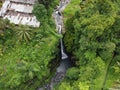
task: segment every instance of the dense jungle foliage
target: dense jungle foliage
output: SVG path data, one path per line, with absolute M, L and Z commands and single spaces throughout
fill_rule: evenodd
M 63 13 L 65 19 L 64 20 L 66 31 L 64 39 L 65 44 L 67 51 L 73 55 L 72 58 L 76 58 L 74 59 L 73 59 L 75 63 L 74 67 L 71 68 L 67 71 L 66 78 L 55 90 L 107 90 L 111 90 L 120 89 L 120 0 L 71 0 L 71 2 L 66 8 Z
M 33 13 L 41 23 L 40 27 L 36 28 L 28 26 L 19 25 L 17 26 L 13 24 L 12 24 L 7 20 L 0 19 L 0 90 L 35 90 L 49 80 L 50 77 L 52 72 L 50 71 L 51 67 L 54 67 L 52 62 L 51 64 L 51 62 L 56 56 L 58 53 L 58 48 L 57 48 L 60 36 L 57 34 L 55 29 L 56 27 L 51 17 L 51 15 L 56 4 L 58 4 L 58 0 L 54 0 L 56 1 L 50 3 L 53 3 L 48 6 L 50 7 L 48 10 L 44 4 L 40 3 L 35 4 L 33 11 Z
M 54 90 L 111 90 L 120 89 L 120 0 L 71 0 L 70 4 L 67 6 L 63 12 L 64 20 L 64 24 L 66 32 L 64 36 L 64 41 L 67 52 L 70 53 L 72 62 L 74 62 L 74 66 L 69 69 L 66 73 L 65 79 L 59 84 L 55 86 Z M 58 49 L 59 39 L 62 37 L 56 33 L 55 28 L 56 28 L 53 20 L 51 16 L 54 8 L 55 8 L 59 1 L 60 0 L 38 0 L 39 3 L 36 3 L 32 12 L 41 23 L 40 27 L 36 28 L 28 26 L 19 25 L 17 26 L 11 23 L 7 20 L 0 19 L 0 90 L 37 90 L 37 88 L 43 85 L 48 82 L 54 73 L 53 69 L 57 63 L 51 63 L 55 58 L 58 53 Z

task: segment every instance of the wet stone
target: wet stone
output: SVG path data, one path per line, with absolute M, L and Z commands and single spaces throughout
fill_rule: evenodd
M 54 78 L 53 79 L 54 84 L 55 83 L 59 83 L 60 81 L 64 79 L 65 74 L 62 72 L 57 72 Z

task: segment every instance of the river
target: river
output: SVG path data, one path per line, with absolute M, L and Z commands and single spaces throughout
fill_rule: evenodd
M 53 86 L 58 83 L 62 80 L 64 79 L 67 69 L 71 66 L 69 58 L 65 51 L 63 40 L 61 37 L 60 42 L 60 47 L 61 55 L 60 53 L 61 57 L 60 55 L 61 59 L 60 64 L 57 68 L 56 71 L 54 78 L 53 76 L 51 80 L 48 84 L 46 84 L 41 88 L 37 89 L 40 90 L 53 90 Z M 63 17 L 61 12 L 62 12 L 69 3 L 71 1 L 67 0 L 60 0 L 59 7 L 58 5 L 56 10 L 55 8 L 55 11 L 53 13 L 53 18 L 55 19 L 56 29 L 58 32 L 58 34 L 62 34 L 63 22 Z

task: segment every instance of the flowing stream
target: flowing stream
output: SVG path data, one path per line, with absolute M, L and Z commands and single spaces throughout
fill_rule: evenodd
M 41 88 L 37 89 L 40 90 L 53 90 L 54 83 L 55 84 L 56 84 L 60 82 L 60 81 L 64 79 L 65 75 L 66 72 L 69 67 L 71 66 L 68 55 L 66 54 L 64 46 L 63 40 L 61 37 L 60 42 L 61 59 L 60 64 L 57 69 L 56 72 L 55 76 L 51 79 L 50 83 L 49 83 L 45 85 Z M 61 11 L 63 11 L 65 7 L 69 4 L 69 0 L 60 0 L 59 6 L 57 8 L 53 13 L 53 16 L 55 20 L 56 26 L 56 28 L 59 34 L 62 34 L 63 21 L 63 17 L 61 13 Z

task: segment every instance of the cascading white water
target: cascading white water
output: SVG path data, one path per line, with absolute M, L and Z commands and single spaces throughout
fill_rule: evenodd
M 60 43 L 61 55 L 61 59 L 63 60 L 68 58 L 67 53 L 66 55 L 64 48 L 63 41 L 64 40 L 60 39 Z M 62 34 L 62 30 L 61 25 L 58 25 L 59 28 L 58 31 L 59 34 Z
M 63 40 L 62 39 L 60 40 L 61 46 L 61 59 L 63 60 L 68 58 L 67 54 L 64 52 Z
M 60 40 L 61 44 L 61 56 L 62 60 L 67 59 L 69 57 L 67 55 L 64 51 L 63 43 L 62 39 Z

